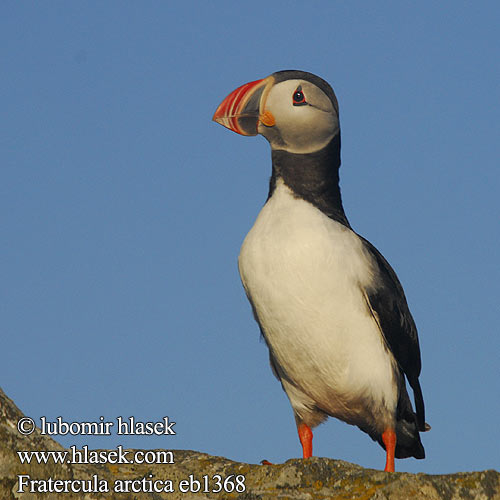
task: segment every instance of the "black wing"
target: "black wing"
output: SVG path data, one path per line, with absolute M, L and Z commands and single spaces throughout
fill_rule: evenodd
M 366 249 L 376 263 L 375 275 L 372 286 L 365 289 L 366 297 L 371 310 L 379 326 L 387 344 L 407 379 L 414 392 L 418 429 L 423 432 L 426 428 L 423 397 L 418 378 L 421 370 L 421 361 L 418 335 L 415 323 L 409 309 L 403 289 L 396 274 L 390 265 L 377 249 L 368 241 L 361 237 Z

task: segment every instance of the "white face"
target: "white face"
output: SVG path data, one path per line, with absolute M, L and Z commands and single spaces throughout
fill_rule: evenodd
M 334 108 L 330 99 L 324 92 L 315 85 L 305 80 L 295 79 L 281 82 L 273 86 L 261 104 L 261 114 L 265 111 L 271 112 L 275 119 L 275 126 L 269 126 L 259 123 L 258 132 L 268 139 L 273 149 L 285 150 L 290 152 L 303 154 L 317 151 L 326 146 L 329 142 L 339 131 L 339 121 L 337 112 Z M 294 96 L 300 98 L 300 91 L 306 103 L 299 103 L 300 99 L 294 100 Z

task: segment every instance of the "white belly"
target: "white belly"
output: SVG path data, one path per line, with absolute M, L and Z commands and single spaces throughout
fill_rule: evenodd
M 276 361 L 286 377 L 285 389 L 297 413 L 305 412 L 312 402 L 326 413 L 354 424 L 380 420 L 380 414 L 394 414 L 397 402 L 397 391 L 393 370 L 394 359 L 385 347 L 376 322 L 372 318 L 363 293 L 363 287 L 369 283 L 372 264 L 369 255 L 364 252 L 362 242 L 354 232 L 329 218 L 304 200 L 296 198 L 283 183 L 279 182 L 273 195 L 263 208 L 242 246 L 239 258 L 240 275 L 245 288 L 252 301 Z

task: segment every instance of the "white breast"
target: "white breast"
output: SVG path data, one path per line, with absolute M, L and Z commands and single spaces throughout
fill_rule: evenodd
M 295 386 L 294 390 L 287 393 L 295 409 L 311 401 L 328 413 L 351 423 L 369 420 L 379 420 L 372 413 L 393 413 L 397 403 L 397 390 L 393 372 L 394 359 L 385 347 L 376 323 L 370 314 L 362 289 L 368 285 L 372 275 L 372 263 L 359 238 L 353 231 L 329 218 L 309 203 L 293 196 L 289 188 L 279 181 L 273 195 L 263 208 L 242 246 L 239 258 L 240 275 L 245 288 L 252 301 L 277 363 L 286 375 L 288 382 L 285 386 Z M 300 394 L 304 394 L 304 401 L 300 401 Z

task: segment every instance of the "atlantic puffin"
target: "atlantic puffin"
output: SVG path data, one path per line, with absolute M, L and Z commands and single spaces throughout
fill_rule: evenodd
M 388 262 L 373 245 L 353 230 L 344 212 L 339 184 L 340 142 L 339 107 L 334 91 L 325 80 L 308 72 L 288 70 L 276 72 L 266 78 L 242 85 L 227 96 L 217 108 L 212 120 L 239 134 L 247 136 L 262 135 L 270 142 L 272 157 L 272 172 L 267 200 L 242 245 L 238 261 L 241 280 L 269 352 L 271 368 L 289 398 L 296 422 L 304 459 L 312 456 L 312 429 L 330 416 L 359 427 L 386 450 L 385 471 L 394 471 L 394 458 L 426 457 L 419 433 L 431 428 L 425 422 L 423 397 L 419 381 L 421 359 L 417 329 L 398 278 Z M 406 380 L 414 392 L 414 412 L 406 387 Z

